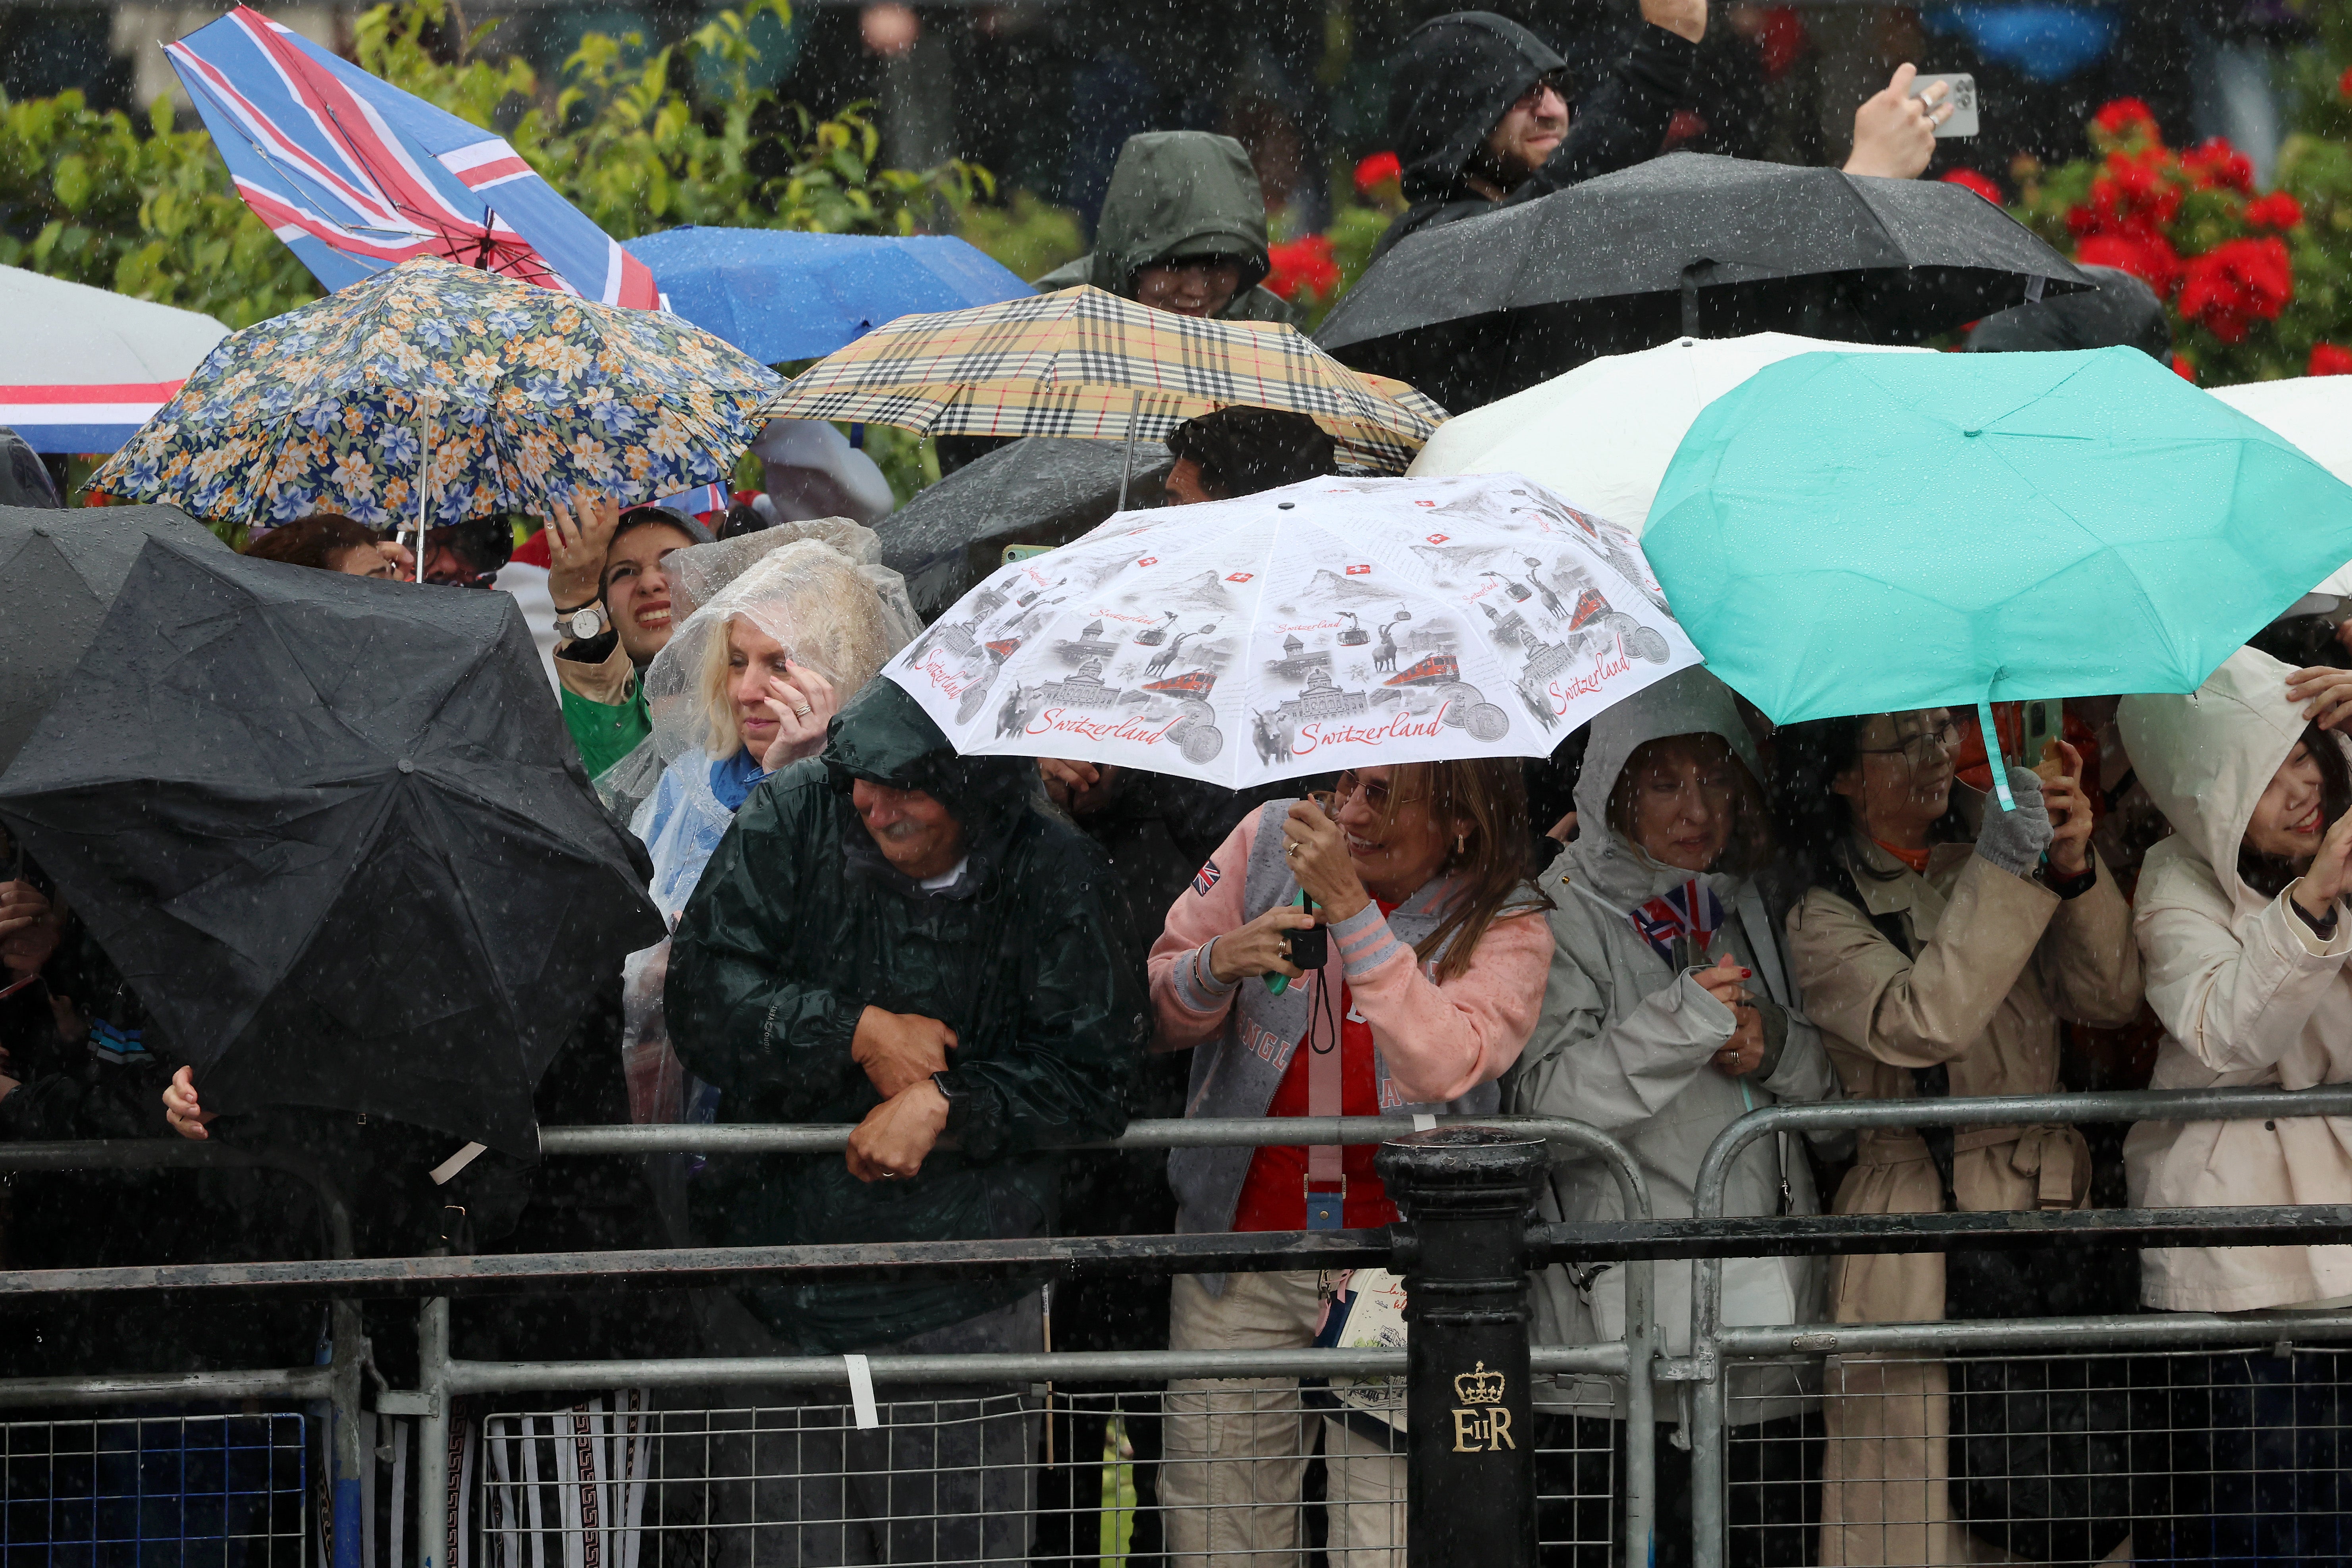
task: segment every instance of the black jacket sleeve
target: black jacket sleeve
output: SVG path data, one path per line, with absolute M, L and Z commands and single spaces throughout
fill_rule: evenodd
M 1001 1047 L 968 1060 L 956 1060 L 944 1077 L 951 1092 L 948 1128 L 968 1158 L 991 1160 L 1046 1145 L 1117 1136 L 1128 1119 L 1127 1093 L 1150 1026 L 1144 992 L 1108 900 L 1099 894 L 1111 872 L 1091 845 L 1071 833 L 1042 858 L 1055 868 L 1043 871 L 1023 918 L 1006 933 L 1006 945 L 1018 952 L 1023 994 L 1014 1022 Z
M 798 778 L 779 777 L 755 788 L 713 855 L 673 935 L 664 995 L 665 1015 L 676 1053 L 688 1069 L 720 1089 L 733 1121 L 804 1121 L 816 1119 L 865 1079 L 849 1053 L 863 1002 L 779 968 L 779 957 L 805 953 L 806 942 L 793 928 L 796 910 L 830 904 L 835 889 L 816 887 L 806 856 L 831 822 L 820 770 Z
M 1509 194 L 1503 205 L 1538 199 L 1580 183 L 1642 163 L 1658 153 L 1675 112 L 1687 90 L 1699 51 L 1698 45 L 1664 28 L 1644 24 L 1631 49 L 1600 85 L 1576 105 L 1567 136 L 1545 164 Z

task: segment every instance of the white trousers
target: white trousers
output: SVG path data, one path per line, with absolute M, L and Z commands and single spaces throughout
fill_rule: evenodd
M 1404 1568 L 1406 1458 L 1339 1419 L 1302 1410 L 1297 1382 L 1291 1380 L 1181 1380 L 1169 1385 L 1159 1489 L 1167 1550 L 1174 1558 L 1216 1558 L 1221 1568 L 1295 1568 L 1303 1548 L 1301 1490 L 1316 1423 L 1320 1422 L 1328 1480 L 1328 1555 L 1334 1568 Z M 1192 1275 L 1176 1276 L 1171 1293 L 1171 1345 L 1175 1350 L 1224 1351 L 1303 1348 L 1312 1343 L 1320 1308 L 1317 1274 L 1310 1272 L 1228 1274 L 1222 1296 L 1212 1296 Z

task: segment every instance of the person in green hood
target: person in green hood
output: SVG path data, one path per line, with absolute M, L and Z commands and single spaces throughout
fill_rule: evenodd
M 712 857 L 674 932 L 664 1004 L 673 1045 L 686 1068 L 719 1089 L 722 1121 L 856 1123 L 846 1154 L 710 1161 L 689 1203 L 700 1235 L 717 1245 L 880 1243 L 1049 1235 L 1056 1220 L 1062 1145 L 1118 1135 L 1150 1026 L 1144 990 L 1111 897 L 1110 868 L 1084 835 L 1045 815 L 1033 761 L 959 755 L 909 693 L 885 679 L 863 689 L 831 723 L 826 752 L 778 771 L 755 786 Z M 897 1399 L 938 1400 L 940 1416 L 861 1431 L 802 1426 L 753 1437 L 751 1514 L 784 1531 L 874 1531 L 866 1561 L 888 1561 L 902 1531 L 914 1531 L 939 1561 L 972 1561 L 1025 1553 L 1027 1459 L 1032 1420 L 1013 1398 L 967 1389 L 893 1391 Z M 724 1355 L 1041 1349 L 1037 1279 L 914 1282 L 890 1279 L 784 1285 L 719 1296 L 705 1309 L 706 1353 Z M 922 1442 L 934 1442 L 936 1485 L 891 1489 L 892 1466 Z M 793 1491 L 790 1477 L 845 1474 L 850 1483 Z M 758 1553 L 798 1562 L 782 1536 Z
M 1269 270 L 1267 231 L 1262 189 L 1245 152 L 1234 139 L 1201 131 L 1140 132 L 1125 142 L 1112 172 L 1092 251 L 1034 280 L 1041 293 L 1087 284 L 1158 309 L 1207 318 L 1276 321 L 1297 326 L 1302 319 L 1293 306 L 1260 285 Z

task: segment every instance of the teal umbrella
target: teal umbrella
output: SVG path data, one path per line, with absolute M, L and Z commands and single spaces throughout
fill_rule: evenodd
M 2288 441 L 2132 349 L 1973 355 L 1802 354 L 1769 366 L 1701 411 L 1663 479 L 1643 545 L 1678 618 L 1716 673 L 1780 724 L 1829 716 L 2093 694 L 2194 690 L 2232 649 L 2352 557 L 2352 489 Z

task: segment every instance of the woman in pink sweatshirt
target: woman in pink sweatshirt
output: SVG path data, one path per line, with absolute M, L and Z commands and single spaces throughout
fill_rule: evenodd
M 1330 796 L 1268 804 L 1233 833 L 1173 905 L 1149 962 L 1160 1050 L 1193 1049 L 1186 1114 L 1202 1117 L 1370 1115 L 1403 1111 L 1493 1112 L 1498 1078 L 1516 1061 L 1539 1015 L 1552 949 L 1545 897 L 1526 880 L 1527 812 L 1519 763 L 1508 759 L 1378 766 L 1343 773 Z M 1295 1552 L 1308 1427 L 1295 1382 L 1171 1384 L 1160 1490 L 1170 1552 L 1181 1555 Z M 1374 1147 L 1177 1150 L 1169 1165 L 1182 1232 L 1379 1226 L 1397 1218 L 1372 1164 Z M 1321 1304 L 1315 1272 L 1176 1277 L 1171 1297 L 1171 1347 L 1220 1350 L 1303 1347 L 1314 1342 Z M 1403 1563 L 1404 1468 L 1400 1433 L 1359 1411 L 1325 1423 L 1332 1547 L 1359 1563 Z M 1328 930 L 1328 960 L 1311 973 L 1292 962 L 1292 935 L 1320 924 Z

